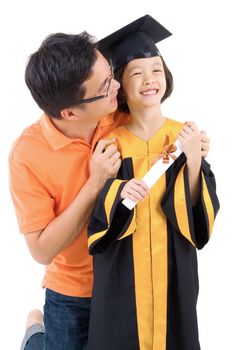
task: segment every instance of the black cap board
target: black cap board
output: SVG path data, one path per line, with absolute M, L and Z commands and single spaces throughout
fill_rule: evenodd
M 134 59 L 139 58 L 144 58 L 149 57 L 160 56 L 159 51 L 155 44 L 168 37 L 172 35 L 170 32 L 152 17 L 150 15 L 146 15 L 141 17 L 106 37 L 98 41 L 98 49 L 107 59 L 111 59 L 113 63 L 114 69 L 116 69 Z

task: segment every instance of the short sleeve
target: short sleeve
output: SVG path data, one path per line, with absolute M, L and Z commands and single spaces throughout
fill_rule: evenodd
M 43 229 L 55 217 L 54 208 L 54 200 L 40 180 L 24 162 L 19 162 L 13 159 L 9 159 L 9 168 L 10 188 L 12 199 L 14 204 L 19 226 L 20 232 L 27 233 Z

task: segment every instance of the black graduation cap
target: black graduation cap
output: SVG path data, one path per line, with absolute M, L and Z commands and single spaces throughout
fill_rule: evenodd
M 120 29 L 106 37 L 98 41 L 98 49 L 107 59 L 111 59 L 113 63 L 114 69 L 116 69 L 128 62 L 134 59 L 139 58 L 144 58 L 149 57 L 160 56 L 159 51 L 155 44 L 168 37 L 172 35 L 170 32 L 152 17 L 150 15 L 146 15 L 141 17 Z

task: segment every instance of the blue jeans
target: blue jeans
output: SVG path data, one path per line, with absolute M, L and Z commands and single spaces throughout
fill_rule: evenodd
M 32 326 L 27 329 L 23 340 L 21 345 L 20 350 L 40 350 L 44 349 L 44 327 L 40 324 L 33 324 Z
M 44 310 L 44 315 L 45 331 L 44 336 L 40 333 L 36 333 L 30 337 L 24 349 L 29 350 L 86 350 L 87 346 L 89 322 L 91 298 L 72 297 L 66 296 L 50 290 L 46 288 L 46 294 Z M 33 340 L 34 344 L 31 344 Z

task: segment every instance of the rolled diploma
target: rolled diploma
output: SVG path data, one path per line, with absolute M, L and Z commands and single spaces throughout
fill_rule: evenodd
M 157 161 L 145 175 L 142 179 L 145 182 L 149 189 L 155 184 L 162 175 L 174 162 L 174 161 L 169 155 L 169 163 L 163 163 L 163 159 L 162 158 Z M 122 202 L 127 208 L 131 210 L 136 206 L 137 202 L 135 202 L 127 198 L 125 198 Z M 183 151 L 182 151 L 180 143 L 178 139 L 174 144 L 177 148 L 175 152 L 171 154 L 175 155 L 177 159 Z

